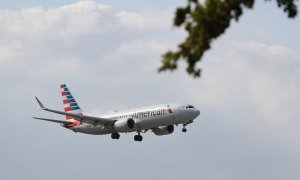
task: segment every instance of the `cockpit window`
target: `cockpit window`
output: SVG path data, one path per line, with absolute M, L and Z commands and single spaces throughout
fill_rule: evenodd
M 186 109 L 193 108 L 195 108 L 191 105 L 189 105 L 185 107 Z

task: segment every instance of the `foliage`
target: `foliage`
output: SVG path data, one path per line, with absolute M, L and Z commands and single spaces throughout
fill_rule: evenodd
M 174 20 L 174 26 L 178 27 L 183 26 L 188 33 L 185 41 L 178 45 L 178 51 L 168 51 L 163 56 L 162 64 L 158 71 L 173 70 L 177 69 L 177 64 L 179 60 L 185 60 L 187 64 L 186 72 L 189 74 L 199 78 L 201 69 L 196 67 L 196 63 L 200 61 L 205 51 L 211 48 L 210 47 L 212 40 L 217 38 L 224 33 L 229 26 L 232 19 L 238 21 L 245 9 L 252 9 L 254 4 L 255 0 L 206 0 L 202 3 L 197 0 L 188 0 L 187 6 L 177 8 Z M 296 0 L 276 0 L 278 7 L 283 9 L 289 18 L 294 18 L 297 14 L 297 7 L 295 3 Z M 273 0 L 264 0 L 268 2 Z

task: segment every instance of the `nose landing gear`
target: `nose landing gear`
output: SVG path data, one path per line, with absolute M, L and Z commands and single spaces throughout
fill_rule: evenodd
M 182 132 L 187 132 L 186 126 L 189 124 L 193 123 L 192 119 L 191 121 L 189 121 L 183 124 Z

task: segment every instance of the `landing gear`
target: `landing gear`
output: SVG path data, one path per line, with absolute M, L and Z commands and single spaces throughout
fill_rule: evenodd
M 142 141 L 143 139 L 144 138 L 140 135 L 135 135 L 134 138 L 135 141 Z
M 143 139 L 143 138 L 140 134 L 140 132 L 138 132 L 138 135 L 135 135 L 134 138 L 135 141 L 140 141 L 140 143 Z
M 183 124 L 182 132 L 187 132 L 187 129 L 185 127 L 189 124 L 193 123 L 193 120 L 191 120 Z
M 120 134 L 116 132 L 115 132 L 111 134 L 111 138 L 114 139 L 119 139 L 120 138 Z

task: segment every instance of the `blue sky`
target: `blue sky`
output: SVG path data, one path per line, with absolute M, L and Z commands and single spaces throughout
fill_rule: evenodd
M 176 7 L 186 3 L 183 1 L 130 1 L 12 1 L 0 2 L 0 79 L 2 83 L 0 90 L 1 125 L 0 130 L 0 170 L 0 179 L 96 179 L 154 179 L 171 180 L 188 179 L 195 180 L 202 179 L 225 180 L 239 179 L 276 180 L 288 179 L 295 180 L 300 176 L 299 110 L 300 94 L 300 51 L 298 43 L 300 26 L 299 17 L 291 21 L 273 2 L 258 3 L 253 10 L 247 10 L 238 23 L 233 23 L 223 36 L 213 42 L 212 47 L 205 55 L 199 66 L 203 69 L 201 79 L 194 79 L 185 73 L 185 64 L 181 62 L 177 72 L 157 73 L 162 54 L 169 49 L 175 49 L 177 44 L 185 38 L 183 30 L 172 27 L 172 18 Z M 91 114 L 101 114 L 114 109 L 123 109 L 169 102 L 188 102 L 201 110 L 201 115 L 194 123 L 188 126 L 188 134 L 181 133 L 181 127 L 177 127 L 172 135 L 159 137 L 151 133 L 145 134 L 143 143 L 136 143 L 133 139 L 134 133 L 122 134 L 120 140 L 112 141 L 109 136 L 94 136 L 74 133 L 54 124 L 33 120 L 32 116 L 64 118 L 40 111 L 33 96 L 38 96 L 46 106 L 62 110 L 59 84 L 66 83 L 82 108 Z

